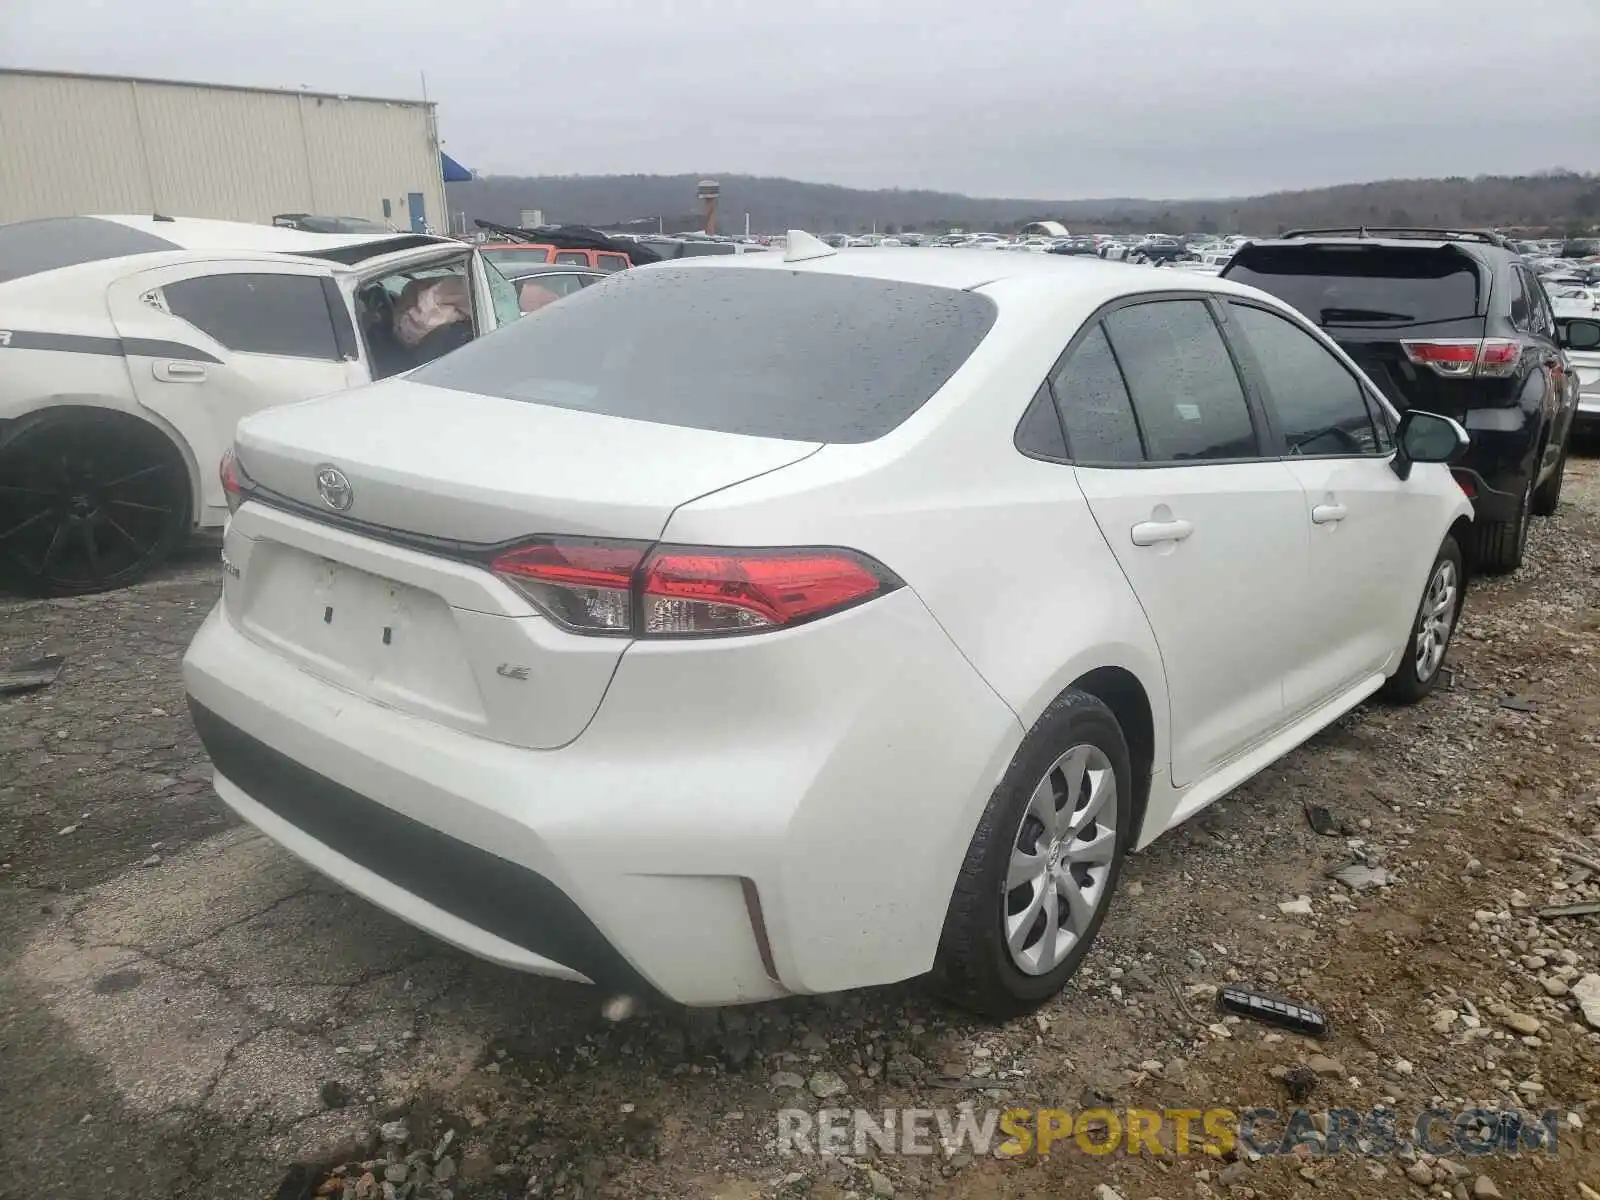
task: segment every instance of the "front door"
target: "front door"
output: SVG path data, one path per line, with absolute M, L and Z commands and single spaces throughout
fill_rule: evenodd
M 114 282 L 107 292 L 108 307 L 119 334 L 137 401 L 177 429 L 195 453 L 202 492 L 196 517 L 203 523 L 220 519 L 227 509 L 215 466 L 232 442 L 237 421 L 255 411 L 336 391 L 365 379 L 360 364 L 345 356 L 354 352 L 352 332 L 337 333 L 324 271 L 272 262 L 196 262 L 141 272 Z
M 1283 679 L 1297 622 L 1306 546 L 1303 497 L 1299 484 L 1282 462 L 1262 456 L 1258 415 L 1253 411 L 1207 302 L 1200 298 L 1143 299 L 1110 312 L 1081 334 L 1052 377 L 1079 482 L 1100 529 L 1146 614 L 1163 659 L 1170 709 L 1172 783 L 1179 788 L 1200 779 L 1267 736 L 1283 722 Z
M 1252 302 L 1229 300 L 1225 306 L 1228 334 L 1273 415 L 1275 446 L 1304 491 L 1303 523 L 1308 539 L 1309 566 L 1296 652 L 1285 680 L 1285 707 L 1294 717 L 1377 674 L 1404 642 L 1408 623 L 1421 596 L 1422 579 L 1438 548 L 1424 543 L 1432 534 L 1431 522 L 1412 518 L 1412 505 L 1437 510 L 1435 491 L 1399 480 L 1388 463 L 1394 449 L 1387 416 L 1344 362 L 1296 321 Z

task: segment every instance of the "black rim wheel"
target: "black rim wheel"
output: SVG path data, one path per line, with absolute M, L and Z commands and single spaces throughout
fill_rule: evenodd
M 0 450 L 0 563 L 38 592 L 64 594 L 101 590 L 138 577 L 170 550 L 187 517 L 187 474 L 160 434 L 124 418 L 107 420 L 77 417 L 54 420 L 47 418 L 19 430 Z

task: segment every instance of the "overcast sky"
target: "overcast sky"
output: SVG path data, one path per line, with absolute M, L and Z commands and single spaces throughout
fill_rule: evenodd
M 449 153 L 482 173 L 754 173 L 866 187 L 927 187 L 979 195 L 1060 199 L 1117 196 L 1219 196 L 1389 177 L 1600 169 L 1600 0 L 1005 0 L 535 0 L 0 0 L 0 64 L 416 98 L 424 71 Z

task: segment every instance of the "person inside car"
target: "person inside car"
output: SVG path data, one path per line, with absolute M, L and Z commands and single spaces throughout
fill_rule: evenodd
M 452 275 L 430 279 L 414 279 L 406 285 L 396 306 L 394 332 L 399 342 L 409 349 L 416 366 L 431 361 L 471 340 L 473 336 L 470 297 L 465 279 Z

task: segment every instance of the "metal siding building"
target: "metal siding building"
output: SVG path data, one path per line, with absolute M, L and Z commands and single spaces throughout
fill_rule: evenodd
M 0 69 L 0 224 L 38 217 L 102 213 L 147 213 L 267 222 L 276 214 L 295 213 L 361 217 L 412 229 L 412 204 L 418 204 L 434 231 L 447 230 L 447 212 L 433 103 L 116 77 Z

